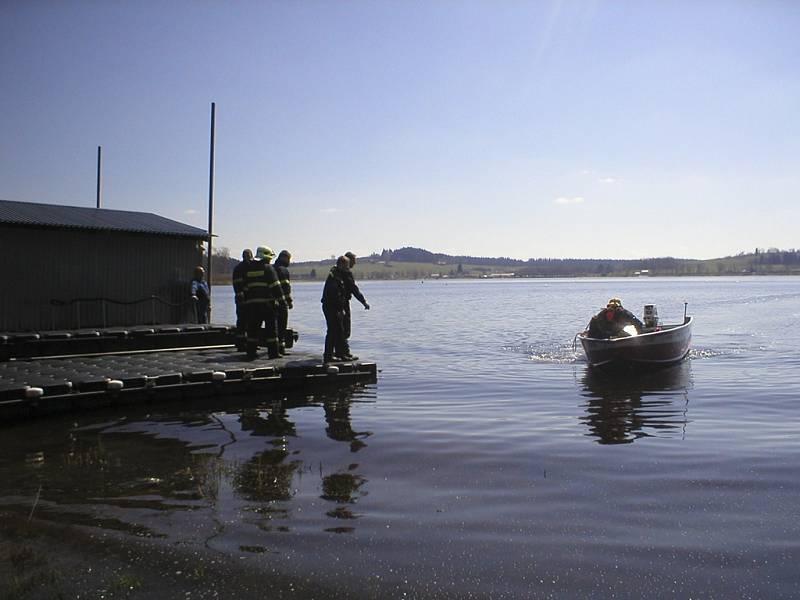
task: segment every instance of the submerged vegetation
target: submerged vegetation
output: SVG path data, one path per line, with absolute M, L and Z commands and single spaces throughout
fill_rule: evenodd
M 358 279 L 416 279 L 602 277 L 762 275 L 800 275 L 800 250 L 759 249 L 751 253 L 743 252 L 733 256 L 703 260 L 667 257 L 634 259 L 576 259 L 542 258 L 523 260 L 502 257 L 496 258 L 446 255 L 415 248 L 403 248 L 396 250 L 385 250 L 360 259 L 355 268 Z M 292 277 L 297 280 L 323 280 L 333 262 L 326 260 L 292 263 Z M 231 256 L 225 247 L 214 252 L 214 283 L 220 284 L 229 283 L 232 269 L 239 262 Z

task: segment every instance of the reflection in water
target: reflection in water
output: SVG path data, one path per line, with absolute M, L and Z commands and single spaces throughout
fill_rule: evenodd
M 372 432 L 357 432 L 352 429 L 350 417 L 350 396 L 345 392 L 340 392 L 336 395 L 331 397 L 324 402 L 325 418 L 327 423 L 326 434 L 331 440 L 349 442 L 351 452 L 356 452 L 367 445 L 362 439 L 370 436 Z
M 322 486 L 323 492 L 320 498 L 339 504 L 336 507 L 326 512 L 326 516 L 337 519 L 355 519 L 360 516 L 352 510 L 352 505 L 358 502 L 360 498 L 367 494 L 361 489 L 367 480 L 361 475 L 350 472 L 337 472 L 324 477 Z M 340 527 L 326 528 L 326 531 L 338 533 L 347 533 L 353 531 L 353 527 L 338 526 Z M 351 465 L 349 469 L 355 469 L 358 465 Z
M 139 536 L 160 536 L 149 527 L 123 518 L 122 513 L 134 514 L 143 511 L 190 511 L 206 498 L 215 498 L 218 487 L 218 472 L 213 466 L 213 455 L 193 454 L 187 445 L 177 440 L 146 437 L 143 444 L 141 434 L 127 433 L 107 436 L 97 429 L 76 429 L 65 433 L 61 438 L 51 437 L 44 442 L 31 437 L 9 448 L 0 465 L 1 494 L 3 509 L 17 513 L 60 522 L 120 530 Z M 44 450 L 31 451 L 30 445 L 46 445 Z M 36 499 L 34 508 L 27 501 L 32 497 Z
M 326 512 L 327 516 L 337 519 L 355 519 L 359 516 L 350 507 L 367 494 L 361 488 L 366 483 L 367 479 L 354 471 L 358 468 L 357 462 L 349 465 L 346 471 L 333 473 L 323 477 L 321 498 L 340 505 Z M 326 426 L 326 435 L 332 440 L 350 443 L 350 452 L 356 453 L 367 445 L 362 439 L 370 436 L 372 432 L 358 432 L 353 430 L 350 417 L 350 400 L 347 394 L 340 393 L 336 396 L 331 396 L 324 404 Z M 326 529 L 326 531 L 341 533 L 352 532 L 354 528 L 341 526 Z
M 684 436 L 687 419 L 689 392 L 692 386 L 691 361 L 685 360 L 675 366 L 639 372 L 609 372 L 599 369 L 587 368 L 582 381 L 582 395 L 587 398 L 586 416 L 581 419 L 587 424 L 591 436 L 598 438 L 598 443 L 605 444 L 631 443 L 636 439 L 643 437 Z
M 239 419 L 242 431 L 254 436 L 277 437 L 289 436 L 296 437 L 296 426 L 287 418 L 287 399 L 273 403 L 267 408 L 246 408 L 242 410 Z
M 275 447 L 258 453 L 235 467 L 231 485 L 243 498 L 249 501 L 270 502 L 290 499 L 292 495 L 291 491 L 294 474 L 301 466 L 301 460 L 287 461 L 286 436 L 296 437 L 296 427 L 287 417 L 286 402 L 278 401 L 267 407 L 243 409 L 238 419 L 242 430 L 252 436 L 273 438 L 268 442 Z
M 301 461 L 285 461 L 288 454 L 284 449 L 271 449 L 259 453 L 236 468 L 232 480 L 232 486 L 243 498 L 249 501 L 268 502 L 289 500 L 292 496 L 291 490 L 294 473 L 301 465 Z
M 375 398 L 360 385 L 314 396 L 297 395 L 274 399 L 244 398 L 210 401 L 204 407 L 194 403 L 190 411 L 166 408 L 164 413 L 132 412 L 99 423 L 96 415 L 90 425 L 53 421 L 48 435 L 30 436 L 21 428 L 17 440 L 6 440 L 10 451 L 0 458 L 0 507 L 26 518 L 35 502 L 36 519 L 117 529 L 139 536 L 167 537 L 188 526 L 196 531 L 197 539 L 208 541 L 225 532 L 221 515 L 234 511 L 259 516 L 256 525 L 261 531 L 285 530 L 289 527 L 272 528 L 268 521 L 277 518 L 288 519 L 303 479 L 314 472 L 315 452 L 330 454 L 317 438 L 347 443 L 347 453 L 361 451 L 370 432 L 356 432 L 349 416 L 354 399 Z M 324 472 L 321 463 L 316 487 L 327 502 L 350 506 L 365 494 L 366 478 L 357 473 L 358 465 L 345 460 L 330 473 Z M 331 511 L 326 505 L 320 514 L 324 518 L 356 518 L 348 509 Z M 300 444 L 296 418 L 301 416 L 310 444 Z M 166 512 L 174 516 L 166 522 L 158 515 Z M 328 457 L 325 464 L 336 463 Z

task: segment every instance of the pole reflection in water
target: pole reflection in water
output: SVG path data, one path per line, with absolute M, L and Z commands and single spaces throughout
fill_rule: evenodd
M 82 417 L 82 423 L 49 420 L 47 434 L 30 435 L 24 426 L 16 430 L 17 440 L 6 445 L 16 454 L 0 458 L 0 508 L 26 519 L 35 503 L 35 519 L 113 529 L 142 537 L 180 539 L 228 550 L 244 551 L 250 546 L 233 541 L 253 536 L 242 533 L 249 527 L 257 532 L 286 531 L 298 525 L 324 530 L 336 520 L 357 518 L 351 507 L 365 494 L 366 478 L 358 473 L 358 464 L 347 457 L 364 449 L 370 432 L 354 431 L 351 420 L 352 404 L 376 399 L 374 389 L 358 386 L 312 395 L 299 395 L 267 400 L 249 397 L 193 403 L 191 408 L 149 407 L 120 418 L 113 412 Z M 251 547 L 259 548 L 269 542 L 263 538 Z
M 582 418 L 589 430 L 589 435 L 597 438 L 598 443 L 605 444 L 631 443 L 641 437 L 684 437 L 687 423 L 689 393 L 692 387 L 691 361 L 685 360 L 677 365 L 663 368 L 638 372 L 605 371 L 590 367 L 586 369 L 581 382 L 582 386 L 581 394 L 586 398 L 586 415 Z

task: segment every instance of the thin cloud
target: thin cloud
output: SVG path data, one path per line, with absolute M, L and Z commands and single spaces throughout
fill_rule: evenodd
M 606 177 L 601 179 L 600 178 L 599 182 L 607 184 L 613 184 L 619 181 L 615 178 L 611 177 Z
M 188 215 L 192 215 L 197 214 L 197 211 L 194 209 L 188 209 L 184 211 L 184 214 Z
M 575 205 L 584 203 L 585 199 L 584 197 L 557 197 L 554 202 L 559 205 Z
M 341 212 L 341 209 L 335 208 L 323 208 L 325 209 L 320 209 L 320 212 L 326 214 Z

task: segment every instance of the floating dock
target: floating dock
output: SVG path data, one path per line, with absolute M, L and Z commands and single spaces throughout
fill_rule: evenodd
M 62 352 L 95 348 L 98 343 L 112 343 L 102 335 L 53 339 L 17 339 L 16 355 L 0 363 L 0 423 L 61 413 L 166 400 L 184 400 L 213 396 L 230 396 L 264 391 L 279 393 L 309 389 L 325 386 L 375 382 L 377 378 L 377 365 L 373 362 L 359 361 L 323 363 L 320 356 L 290 350 L 286 356 L 268 360 L 263 349 L 258 358 L 251 360 L 233 347 L 230 331 L 221 331 L 219 326 L 208 326 L 202 333 L 192 328 L 183 335 L 172 327 L 160 332 L 119 335 L 111 346 L 122 350 L 42 357 L 45 348 L 36 342 L 46 342 L 49 348 L 56 347 Z M 205 332 L 204 342 L 228 342 L 223 344 L 190 347 L 186 344 L 201 338 Z M 171 346 L 152 349 L 132 349 L 141 346 Z M 131 340 L 127 346 L 119 340 Z M 74 344 L 60 343 L 75 339 Z M 156 344 L 156 335 L 160 340 L 163 344 Z
M 229 345 L 234 343 L 233 331 L 230 325 L 210 324 L 182 324 L 103 328 L 87 328 L 75 330 L 56 330 L 48 331 L 0 333 L 0 361 L 5 361 L 15 358 L 23 358 L 160 349 L 169 348 Z M 292 333 L 287 338 L 287 345 L 291 346 L 297 336 Z

